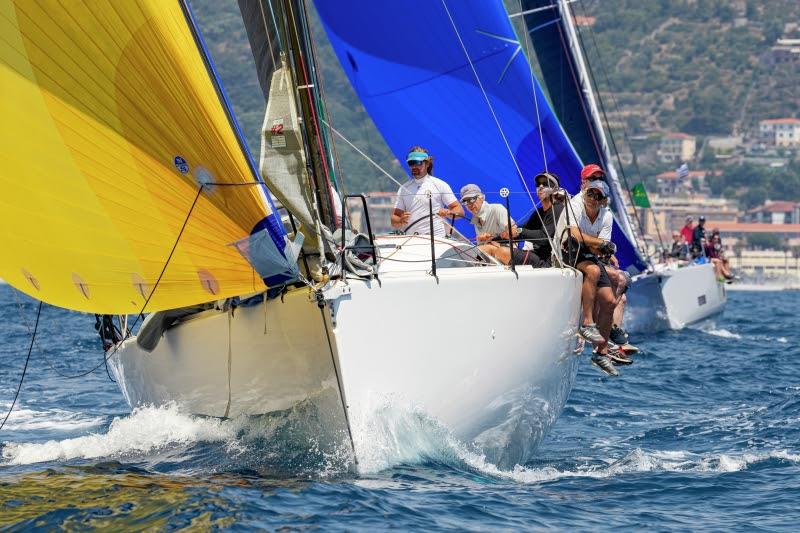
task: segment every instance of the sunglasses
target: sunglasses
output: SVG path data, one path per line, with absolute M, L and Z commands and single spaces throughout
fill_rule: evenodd
M 478 197 L 472 197 L 470 198 L 466 198 L 462 200 L 462 203 L 465 205 L 471 205 L 478 200 Z
M 586 192 L 587 197 L 594 199 L 599 201 L 605 199 L 605 197 L 601 192 L 593 191 L 595 190 L 590 190 Z
M 406 162 L 409 167 L 420 166 L 424 164 L 425 160 L 410 160 Z

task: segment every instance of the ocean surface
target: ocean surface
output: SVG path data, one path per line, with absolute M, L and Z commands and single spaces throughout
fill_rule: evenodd
M 619 379 L 606 378 L 585 359 L 564 413 L 540 447 L 537 461 L 508 470 L 497 469 L 419 414 L 388 411 L 376 430 L 374 457 L 356 474 L 348 471 L 342 459 L 293 442 L 292 422 L 272 418 L 220 420 L 187 416 L 173 406 L 131 411 L 103 368 L 79 380 L 61 377 L 90 369 L 103 360 L 92 317 L 45 306 L 21 396 L 0 437 L 0 527 L 15 530 L 34 528 L 239 528 L 343 530 L 408 529 L 433 530 L 522 530 L 571 529 L 602 531 L 635 528 L 666 530 L 797 530 L 800 519 L 800 344 L 794 332 L 800 292 L 732 292 L 725 314 L 714 322 L 682 331 L 643 335 L 635 341 L 644 351 Z M 21 374 L 36 313 L 36 303 L 0 284 L 0 417 L 5 416 Z

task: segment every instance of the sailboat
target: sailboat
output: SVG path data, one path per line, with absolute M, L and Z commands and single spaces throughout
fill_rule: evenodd
M 711 264 L 692 264 L 678 268 L 678 264 L 656 263 L 648 258 L 642 232 L 636 228 L 629 214 L 629 197 L 620 181 L 621 161 L 611 155 L 617 148 L 612 138 L 610 143 L 604 127 L 605 109 L 594 91 L 593 75 L 584 53 L 584 45 L 576 27 L 574 16 L 568 0 L 523 0 L 518 16 L 524 17 L 526 31 L 530 36 L 554 110 L 575 148 L 584 162 L 599 162 L 606 170 L 612 195 L 612 204 L 616 222 L 612 239 L 618 246 L 617 256 L 622 267 L 632 274 L 633 282 L 627 295 L 625 326 L 629 331 L 656 331 L 664 329 L 681 329 L 687 325 L 711 318 L 723 311 L 727 301 L 725 285 L 718 282 Z M 575 193 L 580 185 L 576 175 L 563 181 L 570 192 Z
M 307 10 L 303 0 L 240 0 L 239 4 L 267 101 L 259 162 L 252 156 L 188 2 L 183 0 L 99 1 L 87 5 L 21 0 L 2 2 L 0 61 L 1 112 L 6 125 L 0 133 L 3 194 L 0 198 L 0 276 L 35 299 L 76 311 L 117 316 L 121 335 L 104 355 L 111 371 L 130 406 L 176 404 L 187 413 L 217 417 L 262 415 L 310 405 L 358 459 L 369 452 L 369 421 L 386 401 L 420 410 L 500 466 L 524 463 L 562 410 L 574 382 L 579 359 L 574 353 L 582 276 L 566 264 L 547 269 L 511 268 L 485 260 L 467 240 L 418 235 L 368 235 L 355 250 L 337 237 L 346 233 L 345 191 L 337 177 Z M 490 192 L 506 188 L 511 214 L 520 221 L 533 205 L 533 176 L 545 169 L 563 176 L 577 175 L 581 163 L 530 70 L 501 1 L 445 2 L 402 6 L 365 2 L 345 11 L 336 1 L 317 1 L 316 8 L 345 71 L 389 147 L 402 159 L 409 145 L 421 143 L 436 157 L 437 172 L 455 188 L 474 181 Z M 368 268 L 352 268 L 355 258 Z

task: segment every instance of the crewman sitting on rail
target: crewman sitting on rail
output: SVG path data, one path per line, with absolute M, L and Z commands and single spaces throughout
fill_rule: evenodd
M 534 212 L 523 226 L 515 230 L 513 239 L 525 242 L 522 249 L 492 242 L 493 248 L 483 250 L 505 264 L 509 264 L 513 260 L 514 265 L 530 265 L 536 268 L 550 267 L 552 252 L 551 239 L 555 239 L 555 232 L 556 222 L 559 218 L 564 208 L 564 194 L 561 188 L 559 179 L 555 174 L 544 172 L 537 175 L 534 180 L 537 187 L 536 191 L 542 206 Z M 508 232 L 504 228 L 499 237 L 507 242 Z
M 621 270 L 617 258 L 612 254 L 606 254 L 603 261 L 606 268 L 606 273 L 609 279 L 616 298 L 616 302 L 613 314 L 612 327 L 609 340 L 619 346 L 625 346 L 630 352 L 639 351 L 628 342 L 628 333 L 623 329 L 624 311 L 627 301 L 626 293 L 631 281 L 628 273 Z M 584 166 L 580 174 L 581 182 L 581 191 L 574 197 L 572 201 L 581 201 L 584 192 L 591 181 L 599 180 L 604 182 L 608 185 L 606 172 L 597 164 L 590 163 Z
M 594 345 L 596 350 L 592 357 L 592 362 L 607 374 L 614 376 L 619 375 L 613 364 L 630 364 L 631 360 L 616 347 L 610 348 L 608 341 L 611 329 L 614 308 L 617 302 L 605 266 L 600 260 L 600 256 L 609 253 L 613 254 L 615 247 L 610 241 L 612 229 L 613 217 L 610 210 L 606 207 L 609 195 L 609 189 L 605 181 L 593 180 L 587 184 L 583 193 L 572 199 L 560 217 L 556 231 L 559 236 L 566 235 L 562 228 L 569 228 L 569 236 L 576 240 L 579 245 L 575 267 L 583 273 L 582 300 L 582 322 L 579 328 L 579 335 Z M 595 318 L 595 303 L 596 299 L 598 303 L 598 311 Z

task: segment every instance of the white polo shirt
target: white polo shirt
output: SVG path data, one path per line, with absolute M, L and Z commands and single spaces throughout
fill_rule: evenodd
M 592 222 L 586 213 L 583 198 L 583 193 L 572 198 L 569 203 L 569 213 L 564 209 L 558 222 L 556 229 L 556 234 L 562 237 L 562 242 L 568 237 L 563 231 L 567 226 L 566 218 L 569 214 L 569 227 L 578 227 L 582 233 L 592 237 L 596 237 L 605 240 L 611 240 L 613 221 L 613 216 L 610 210 L 606 207 L 601 207 L 596 219 Z
M 445 208 L 457 200 L 450 187 L 444 180 L 426 174 L 423 178 L 410 180 L 400 187 L 395 205 L 396 209 L 411 212 L 409 223 L 415 222 L 406 232 L 412 234 L 416 233 L 426 235 L 430 234 L 430 222 L 428 216 L 430 212 L 428 193 L 431 193 L 433 216 L 433 227 L 435 236 L 445 236 L 443 220 L 437 215 L 438 209 Z

